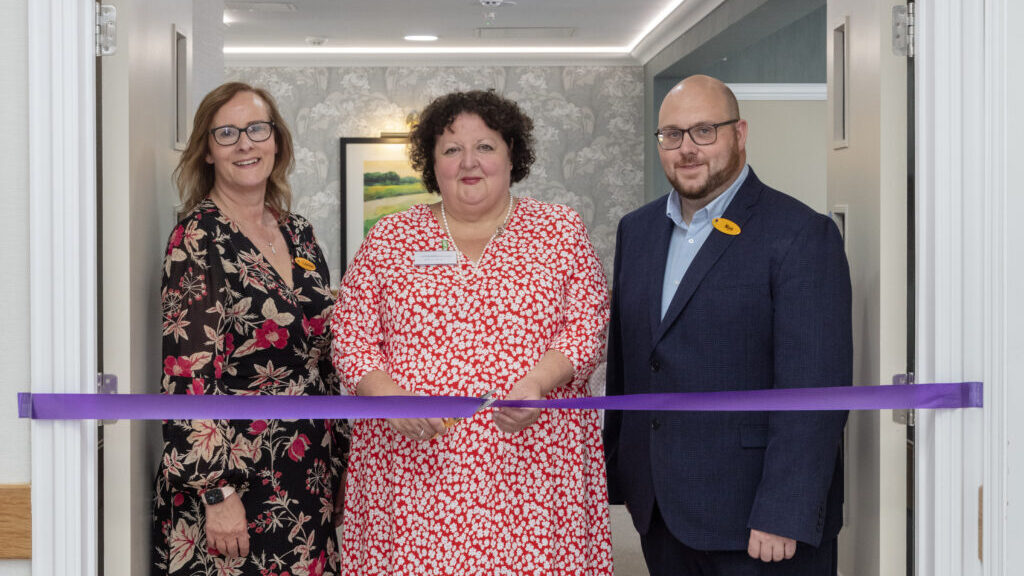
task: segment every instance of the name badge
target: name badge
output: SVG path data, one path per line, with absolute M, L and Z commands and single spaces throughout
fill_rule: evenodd
M 714 228 L 725 234 L 734 236 L 740 234 L 741 230 L 739 226 L 731 220 L 724 218 L 715 218 L 712 222 Z
M 451 250 L 434 250 L 432 251 L 418 251 L 414 252 L 414 266 L 456 265 L 458 261 L 458 252 Z
M 308 271 L 316 271 L 316 265 L 311 261 L 302 257 L 295 257 L 294 260 L 295 264 L 304 269 Z

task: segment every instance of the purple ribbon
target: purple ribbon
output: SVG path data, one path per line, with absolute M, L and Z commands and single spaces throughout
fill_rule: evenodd
M 284 419 L 459 417 L 471 417 L 481 405 L 480 398 L 447 396 L 398 396 L 376 397 L 341 396 L 239 396 L 136 394 L 46 394 L 18 393 L 19 417 L 46 420 L 102 419 L 155 420 L 186 419 Z M 492 407 L 530 407 L 546 409 L 588 409 L 654 411 L 782 411 L 914 409 L 951 409 L 983 406 L 983 386 L 981 382 L 811 388 L 687 393 L 644 394 L 602 397 L 523 401 L 497 400 Z

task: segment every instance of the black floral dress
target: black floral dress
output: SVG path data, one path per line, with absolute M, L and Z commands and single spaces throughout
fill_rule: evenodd
M 349 444 L 345 421 L 301 420 L 172 420 L 163 423 L 164 448 L 155 484 L 153 574 L 295 576 L 338 574 L 338 552 L 332 513 Z M 161 295 L 163 323 L 163 392 L 169 394 L 256 395 L 316 395 L 339 394 L 339 383 L 330 361 L 331 342 L 328 323 L 333 303 L 327 266 L 308 221 L 291 214 L 280 226 L 293 260 L 294 289 L 289 287 L 249 240 L 207 199 L 183 218 L 170 237 L 164 263 Z M 250 555 L 229 560 L 206 547 L 204 506 L 200 497 L 209 487 L 234 486 L 244 503 L 250 539 Z

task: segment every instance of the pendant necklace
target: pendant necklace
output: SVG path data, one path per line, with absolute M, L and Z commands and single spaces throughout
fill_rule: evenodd
M 242 224 L 240 219 L 236 218 L 223 208 L 219 207 L 220 211 L 231 219 L 242 233 L 245 234 Z M 257 238 L 260 242 L 265 243 L 274 256 L 277 254 L 274 241 L 267 241 L 265 237 L 263 238 Z

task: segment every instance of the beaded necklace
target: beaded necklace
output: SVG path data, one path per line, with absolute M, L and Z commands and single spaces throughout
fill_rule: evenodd
M 503 233 L 508 223 L 510 217 L 513 204 L 513 197 L 510 190 L 509 197 L 509 202 L 505 217 L 502 222 L 488 240 L 483 249 L 480 259 L 482 259 L 492 241 Z M 441 204 L 441 213 L 442 219 L 446 233 L 452 244 L 453 249 L 458 253 L 460 251 L 450 230 L 445 211 L 444 201 L 442 199 Z

